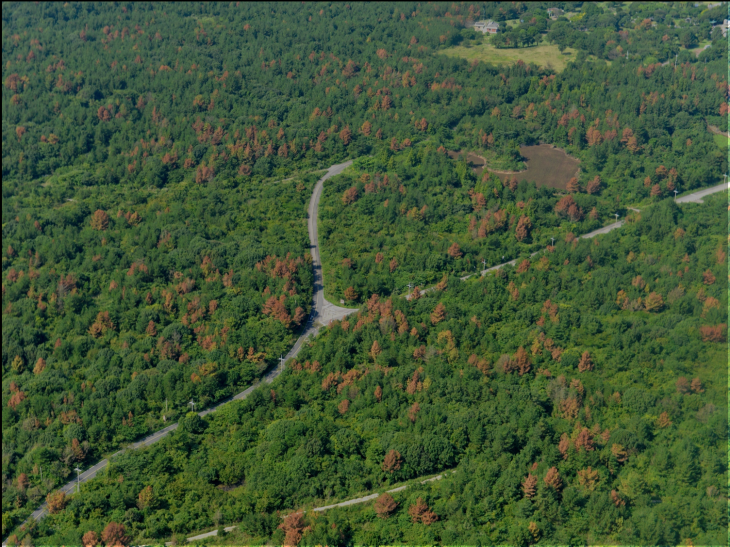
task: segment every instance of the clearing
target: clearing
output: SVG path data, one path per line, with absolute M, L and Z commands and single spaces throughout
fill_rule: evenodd
M 501 171 L 487 167 L 485 158 L 474 152 L 467 152 L 467 161 L 477 175 L 481 175 L 485 168 L 491 172 L 497 174 L 502 181 L 506 183 L 512 178 L 519 182 L 525 180 L 535 182 L 537 186 L 547 186 L 561 190 L 565 189 L 571 177 L 577 177 L 579 173 L 579 160 L 569 155 L 563 150 L 548 144 L 542 144 L 531 146 L 522 146 L 519 151 L 525 159 L 526 169 L 519 171 Z M 453 159 L 458 159 L 464 151 L 454 152 L 449 151 L 448 155 Z
M 719 134 L 714 134 L 713 139 L 718 146 L 722 149 L 727 151 L 730 143 L 730 139 L 727 135 Z
M 559 72 L 563 71 L 572 59 L 577 50 L 570 48 L 566 48 L 564 53 L 560 53 L 557 45 L 551 44 L 546 44 L 530 47 L 510 49 L 498 49 L 487 42 L 482 44 L 468 47 L 462 46 L 457 46 L 442 51 L 444 55 L 463 58 L 469 61 L 475 60 L 499 65 L 504 64 L 513 64 L 520 60 L 526 63 L 533 63 L 542 67 Z

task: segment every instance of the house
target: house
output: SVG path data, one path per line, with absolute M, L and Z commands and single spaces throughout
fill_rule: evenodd
M 550 19 L 554 20 L 563 15 L 565 11 L 561 9 L 556 7 L 552 7 L 547 9 L 547 13 L 550 18 Z
M 474 24 L 474 30 L 481 32 L 484 34 L 496 34 L 499 29 L 499 23 L 490 20 L 488 21 L 479 21 Z

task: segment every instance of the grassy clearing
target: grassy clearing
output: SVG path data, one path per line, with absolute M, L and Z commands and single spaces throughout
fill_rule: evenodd
M 479 45 L 468 47 L 458 46 L 444 50 L 442 53 L 449 56 L 463 58 L 469 61 L 477 60 L 497 65 L 508 64 L 513 64 L 520 60 L 526 63 L 532 63 L 560 72 L 564 70 L 569 62 L 576 57 L 577 50 L 568 47 L 562 55 L 555 44 L 544 44 L 534 47 L 511 49 L 497 49 L 489 43 L 484 43 Z
M 714 134 L 713 139 L 718 146 L 722 149 L 727 151 L 730 144 L 730 139 L 726 135 L 718 134 Z

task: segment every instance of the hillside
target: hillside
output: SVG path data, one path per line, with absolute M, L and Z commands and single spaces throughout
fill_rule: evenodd
M 727 9 L 676 3 L 562 3 L 566 14 L 550 20 L 547 3 L 93 3 L 3 3 L 2 130 L 2 270 L 3 538 L 22 544 L 159 543 L 220 524 L 242 523 L 229 542 L 379 543 L 716 542 L 727 518 L 716 514 L 727 484 L 720 460 L 727 440 L 726 339 L 726 204 L 718 195 L 701 204 L 676 205 L 672 197 L 721 183 L 729 158 L 716 133 L 728 124 L 727 42 L 713 25 Z M 394 518 L 374 520 L 369 505 L 281 524 L 279 513 L 343 500 L 449 469 L 457 472 L 440 482 L 395 494 Z M 125 452 L 68 498 L 76 474 L 174 423 L 178 431 L 145 450 Z M 307 208 L 324 170 L 349 160 L 353 165 L 325 182 L 317 219 L 323 284 L 307 229 Z M 323 292 L 332 303 L 360 310 L 330 327 L 317 314 Z M 502 32 L 487 43 L 498 55 L 479 60 L 486 39 L 468 27 L 481 18 L 500 22 Z M 517 266 L 463 284 L 458 278 L 512 259 Z M 301 348 L 272 385 L 254 390 L 286 354 Z M 575 238 L 614 222 L 618 214 L 625 227 L 590 241 Z M 532 502 L 521 501 L 520 485 L 530 473 L 538 482 Z M 570 53 L 554 65 L 528 62 L 542 51 Z M 207 410 L 237 394 L 242 398 L 202 417 L 189 411 Z M 405 299 L 416 288 L 434 287 L 421 298 Z

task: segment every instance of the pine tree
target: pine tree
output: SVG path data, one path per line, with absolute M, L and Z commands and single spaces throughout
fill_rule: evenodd
M 533 497 L 536 493 L 537 479 L 536 475 L 528 474 L 522 484 L 523 493 L 525 498 L 529 499 Z
M 375 511 L 379 518 L 386 519 L 397 509 L 397 504 L 394 500 L 390 494 L 385 493 L 378 497 L 375 502 L 374 507 Z
M 383 462 L 381 466 L 382 470 L 391 474 L 395 471 L 400 470 L 403 461 L 400 453 L 395 450 L 390 450 L 386 455 Z
M 432 313 L 430 317 L 432 324 L 436 325 L 437 324 L 445 319 L 446 315 L 446 308 L 440 301 Z
M 547 487 L 551 488 L 557 492 L 561 491 L 562 485 L 562 480 L 558 471 L 556 467 L 551 467 L 545 477 L 544 482 Z

